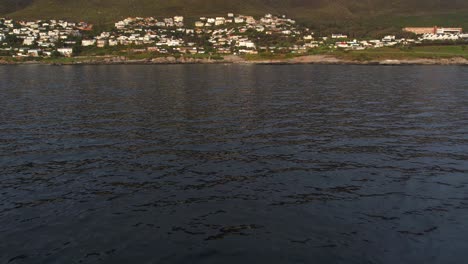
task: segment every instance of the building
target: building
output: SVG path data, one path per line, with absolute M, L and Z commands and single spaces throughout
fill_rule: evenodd
M 36 49 L 32 49 L 28 50 L 28 56 L 34 57 L 38 57 L 40 54 L 40 50 Z
M 429 34 L 461 34 L 463 31 L 463 29 L 454 27 L 448 28 L 440 27 L 442 28 L 435 26 L 433 27 L 407 27 L 403 28 L 403 31 L 410 32 L 411 32 L 418 35 Z
M 459 40 L 460 39 L 460 35 L 456 34 L 424 34 L 419 38 L 420 40 L 439 41 L 455 40 Z
M 349 36 L 343 34 L 332 34 L 332 39 L 345 39 Z
M 225 24 L 225 18 L 223 17 L 216 17 L 215 20 L 215 25 L 217 26 Z
M 246 16 L 245 18 L 245 22 L 248 24 L 255 24 L 256 22 L 256 21 L 253 16 Z
M 29 46 L 34 44 L 35 42 L 35 38 L 33 37 L 26 37 L 23 41 L 23 45 L 25 45 Z
M 244 23 L 244 21 L 245 21 L 243 17 L 235 17 L 234 20 L 235 23 Z
M 110 46 L 117 46 L 119 44 L 118 41 L 119 40 L 113 39 L 109 39 L 108 44 Z
M 57 52 L 66 57 L 71 57 L 73 53 L 73 48 L 59 48 L 58 47 Z
M 91 46 L 95 45 L 96 41 L 95 39 L 83 39 L 82 42 L 82 46 Z
M 464 31 L 463 30 L 462 28 L 437 28 L 436 26 L 436 34 L 460 34 Z
M 382 40 L 384 42 L 390 42 L 395 41 L 396 37 L 393 35 L 389 35 L 385 36 Z
M 238 42 L 237 45 L 239 47 L 254 48 L 256 47 L 254 43 L 252 41 L 246 40 L 242 40 Z
M 119 29 L 123 29 L 125 28 L 127 24 L 123 21 L 120 21 L 114 24 L 115 26 L 115 28 Z
M 182 16 L 174 16 L 173 21 L 176 23 L 183 23 L 184 19 L 184 17 Z
M 435 34 L 437 29 L 437 27 L 407 27 L 403 28 L 403 31 L 408 32 L 410 32 L 418 35 L 427 34 Z

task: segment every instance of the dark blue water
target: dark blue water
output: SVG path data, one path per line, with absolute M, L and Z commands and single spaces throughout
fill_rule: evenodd
M 121 66 L 30 66 L 0 66 L 0 263 L 361 263 L 466 263 L 468 255 L 468 67 L 432 66 L 387 67 L 381 66 L 291 66 L 207 65 Z

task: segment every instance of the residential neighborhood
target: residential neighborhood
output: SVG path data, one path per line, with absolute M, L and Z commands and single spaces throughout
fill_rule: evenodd
M 379 39 L 350 39 L 347 34 L 338 32 L 327 36 L 316 36 L 312 30 L 283 15 L 279 16 L 268 14 L 258 18 L 252 16 L 229 13 L 225 16 L 209 17 L 200 17 L 189 25 L 182 16 L 177 16 L 165 18 L 143 17 L 130 17 L 115 23 L 111 30 L 96 33 L 93 29 L 93 25 L 85 22 L 73 22 L 58 20 L 15 21 L 11 19 L 0 18 L 0 55 L 16 57 L 41 57 L 62 56 L 67 57 L 74 56 L 84 49 L 100 49 L 119 48 L 136 53 L 145 52 L 160 54 L 235 54 L 281 53 L 302 54 L 320 47 L 330 49 L 360 50 L 396 46 L 420 44 L 425 42 L 448 41 L 468 41 L 468 34 L 464 34 L 462 28 L 416 27 L 406 27 L 401 31 L 415 34 L 413 38 L 398 38 L 392 34 Z
M 60 20 L 36 21 L 16 21 L 9 19 L 0 18 L 0 51 L 4 54 L 11 54 L 12 56 L 25 57 L 51 56 L 57 53 L 67 57 L 72 55 L 72 47 L 80 44 L 83 32 L 92 31 L 92 25 L 82 22 L 77 23 Z

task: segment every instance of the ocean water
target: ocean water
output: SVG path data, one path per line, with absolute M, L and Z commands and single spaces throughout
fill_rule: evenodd
M 369 263 L 467 263 L 468 235 L 468 68 L 460 66 L 360 66 L 314 65 L 275 66 L 259 65 L 178 65 L 50 66 L 0 66 L 0 263 Z

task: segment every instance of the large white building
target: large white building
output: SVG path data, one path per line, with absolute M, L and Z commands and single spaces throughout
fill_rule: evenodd
M 460 34 L 464 31 L 463 30 L 462 28 L 437 28 L 436 26 L 436 34 Z

